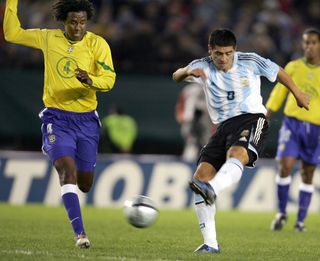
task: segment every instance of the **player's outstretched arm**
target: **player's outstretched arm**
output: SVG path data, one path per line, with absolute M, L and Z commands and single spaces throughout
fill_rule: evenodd
M 172 76 L 172 79 L 177 82 L 180 82 L 184 80 L 188 75 L 187 70 L 188 70 L 187 67 L 183 67 L 185 68 L 180 68 L 175 71 Z
M 306 109 L 309 110 L 309 108 L 310 98 L 308 94 L 302 92 L 296 85 L 290 76 L 286 73 L 284 69 L 280 67 L 278 74 L 278 81 L 282 84 L 287 87 L 294 96 L 296 100 L 298 106 Z
M 206 80 L 207 77 L 206 76 L 203 69 L 201 68 L 197 68 L 191 69 L 187 67 L 182 67 L 184 68 L 180 68 L 175 71 L 172 76 L 173 80 L 177 82 L 180 82 L 187 78 L 189 76 L 193 76 L 198 78 L 200 77 L 201 79 Z
M 30 30 L 24 30 L 21 26 L 18 16 L 17 17 L 18 0 L 6 0 L 5 15 L 4 14 L 3 26 L 4 36 L 6 41 L 10 42 L 24 45 L 36 48 L 41 48 L 41 43 L 42 36 L 41 38 L 42 33 L 40 29 Z

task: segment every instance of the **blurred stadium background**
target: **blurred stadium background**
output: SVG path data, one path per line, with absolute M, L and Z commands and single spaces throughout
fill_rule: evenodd
M 225 27 L 232 29 L 236 33 L 238 40 L 238 50 L 255 52 L 274 61 L 283 67 L 290 60 L 300 56 L 300 46 L 301 34 L 306 27 L 320 25 L 320 0 L 314 0 L 167 0 L 93 0 L 97 10 L 96 15 L 88 30 L 98 33 L 106 39 L 110 45 L 117 77 L 116 85 L 111 92 L 99 94 L 99 104 L 98 111 L 101 118 L 106 115 L 113 104 L 119 105 L 135 118 L 139 127 L 138 137 L 132 152 L 135 156 L 112 156 L 104 153 L 106 148 L 100 147 L 100 156 L 97 166 L 96 181 L 92 191 L 82 198 L 82 203 L 91 203 L 98 206 L 119 206 L 124 199 L 135 194 L 144 194 L 153 197 L 161 207 L 186 207 L 191 205 L 191 193 L 186 185 L 193 172 L 194 162 L 182 162 L 179 157 L 183 148 L 183 141 L 180 134 L 180 127 L 175 120 L 175 106 L 182 84 L 176 84 L 170 79 L 173 71 L 199 57 L 207 56 L 207 37 L 214 28 Z M 52 174 L 53 170 L 46 158 L 40 154 L 41 142 L 39 112 L 43 107 L 42 101 L 43 77 L 43 62 L 42 53 L 36 50 L 5 42 L 1 28 L 0 33 L 0 120 L 0 200 L 18 204 L 29 202 L 41 202 L 53 205 L 59 204 L 60 200 L 57 176 Z M 278 112 L 271 122 L 271 130 L 264 156 L 270 158 L 259 161 L 258 168 L 243 177 L 239 186 L 227 190 L 221 207 L 226 209 L 234 207 L 245 210 L 275 210 L 274 176 L 276 169 L 274 158 L 282 113 Z M 43 0 L 19 0 L 19 17 L 24 28 L 55 28 L 61 26 L 52 19 L 51 8 L 53 1 Z M 262 78 L 262 92 L 265 102 L 274 85 Z M 312 202 L 311 211 L 319 211 L 320 191 L 317 189 Z M 297 196 L 295 192 L 298 185 L 298 176 L 294 182 L 290 210 L 294 208 Z M 5 0 L 0 0 L 0 21 L 2 26 L 5 4 Z M 320 182 L 318 174 L 315 182 L 318 189 Z M 36 151 L 32 153 L 22 153 L 17 151 Z M 146 158 L 145 154 L 157 154 Z
M 290 60 L 300 55 L 300 41 L 301 33 L 307 26 L 320 24 L 320 4 L 318 0 L 232 0 L 221 1 L 213 0 L 93 0 L 97 11 L 93 22 L 88 29 L 103 36 L 111 46 L 115 68 L 118 76 L 116 85 L 110 93 L 100 94 L 98 111 L 101 117 L 105 116 L 112 104 L 120 105 L 137 120 L 139 131 L 139 135 L 133 150 L 134 154 L 180 154 L 183 143 L 178 125 L 174 117 L 175 104 L 180 87 L 171 80 L 171 74 L 177 67 L 185 65 L 193 59 L 207 55 L 207 37 L 211 30 L 218 27 L 225 27 L 233 29 L 238 38 L 238 49 L 244 51 L 252 51 L 269 58 L 283 66 Z M 40 150 L 41 144 L 40 128 L 37 114 L 42 108 L 43 59 L 40 51 L 5 42 L 2 29 L 0 35 L 0 74 L 1 82 L 0 111 L 0 149 L 27 150 Z M 19 0 L 19 15 L 24 28 L 55 28 L 61 26 L 53 20 L 51 13 L 52 0 Z M 272 157 L 275 151 L 277 131 L 280 123 L 276 117 L 273 121 L 270 139 L 265 156 Z M 263 81 L 263 95 L 266 99 L 272 87 L 267 81 Z M 3 21 L 5 1 L 0 0 L 0 20 Z

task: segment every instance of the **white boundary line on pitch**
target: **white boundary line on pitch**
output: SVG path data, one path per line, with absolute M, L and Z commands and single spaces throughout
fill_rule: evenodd
M 29 250 L 17 249 L 15 250 L 1 250 L 1 253 L 10 255 L 13 254 L 19 255 L 34 256 L 38 256 L 40 257 L 44 255 L 47 256 L 54 256 L 53 254 L 48 252 L 49 251 L 37 251 Z M 112 260 L 131 261 L 140 261 L 141 259 L 127 257 L 117 256 L 105 256 L 91 257 L 80 253 L 74 257 L 85 259 L 91 260 L 89 259 L 98 260 Z M 180 261 L 182 260 L 174 259 L 146 259 L 144 260 L 153 261 Z

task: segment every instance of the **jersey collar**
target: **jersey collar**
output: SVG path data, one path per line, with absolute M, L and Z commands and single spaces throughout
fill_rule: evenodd
M 234 54 L 233 60 L 233 64 L 229 71 L 232 71 L 236 69 L 238 65 L 238 52 L 235 51 Z

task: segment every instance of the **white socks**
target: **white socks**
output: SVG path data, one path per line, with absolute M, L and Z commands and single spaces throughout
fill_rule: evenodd
M 62 185 L 60 191 L 61 189 L 61 196 L 65 195 L 63 194 L 72 193 L 77 194 L 77 185 L 71 184 L 64 184 L 66 185 Z
M 291 184 L 291 180 L 292 180 L 291 176 L 290 176 L 283 178 L 278 175 L 280 174 L 277 174 L 275 178 L 276 184 L 279 185 L 284 186 L 289 185 Z
M 241 162 L 238 159 L 234 158 L 229 158 L 223 165 L 217 173 L 215 177 L 211 180 L 208 182 L 213 188 L 217 196 L 220 192 L 221 191 L 230 186 L 238 182 L 239 182 L 243 172 L 243 166 Z
M 202 235 L 203 235 L 204 243 L 213 248 L 218 249 L 218 243 L 216 237 L 215 217 L 216 209 L 215 204 L 211 205 L 206 205 L 202 197 L 198 194 L 194 194 L 195 204 L 195 209 L 197 214 Z M 238 159 L 234 158 L 229 158 L 223 165 L 213 179 L 208 182 L 213 188 L 217 195 L 224 189 L 240 181 L 243 171 L 243 165 Z
M 299 191 L 305 191 L 303 192 L 313 193 L 314 191 L 314 185 L 312 184 L 306 184 L 301 182 L 299 185 Z
M 201 232 L 203 236 L 204 242 L 204 244 L 206 244 L 211 247 L 218 249 L 218 243 L 216 239 L 216 235 L 215 218 L 216 208 L 214 204 L 212 205 L 207 205 L 205 204 L 203 199 L 200 195 L 196 194 L 194 194 L 195 202 L 195 208 L 198 218 Z

